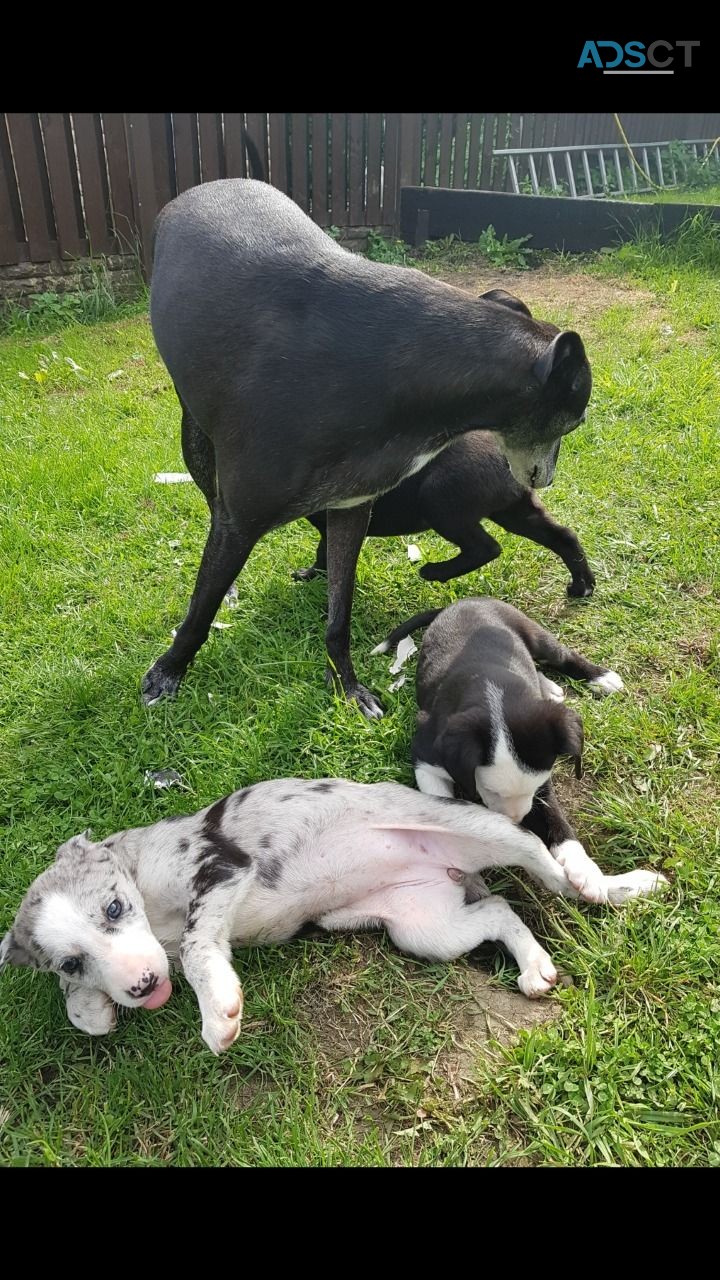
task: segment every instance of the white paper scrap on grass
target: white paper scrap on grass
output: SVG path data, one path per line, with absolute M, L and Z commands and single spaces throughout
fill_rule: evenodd
M 408 636 L 400 640 L 397 647 L 395 660 L 389 669 L 390 674 L 397 674 L 410 656 L 417 652 L 417 647 L 412 637 Z
M 154 482 L 160 484 L 175 484 L 192 482 L 192 476 L 188 473 L 158 473 L 154 475 Z
M 408 560 L 412 563 L 419 562 L 422 558 L 422 552 L 418 545 L 412 543 L 407 546 L 407 554 Z

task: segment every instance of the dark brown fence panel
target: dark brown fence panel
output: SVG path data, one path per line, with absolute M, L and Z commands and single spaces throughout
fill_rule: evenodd
M 269 179 L 272 184 L 282 191 L 288 191 L 288 158 L 287 135 L 287 113 L 271 113 L 270 118 L 270 170 Z
M 77 257 L 87 255 L 89 246 L 85 234 L 71 124 L 68 113 L 41 113 L 40 117 L 57 235 L 59 257 Z
M 267 113 L 248 113 L 246 117 L 246 123 L 248 135 L 257 148 L 263 168 L 263 173 L 266 179 L 269 170 Z
M 89 247 L 91 254 L 106 253 L 111 249 L 111 224 L 108 187 L 101 127 L 99 116 L 94 113 L 74 113 L 72 119 L 79 170 L 83 207 Z
M 176 187 L 178 194 L 200 182 L 200 164 L 197 117 L 197 113 L 172 113 L 172 124 L 174 144 Z
M 381 141 L 382 119 L 380 113 L 369 113 L 367 120 L 367 177 L 366 200 L 366 215 L 365 220 L 368 225 L 378 225 L 380 221 L 381 156 Z
M 247 158 L 244 137 L 244 121 L 242 113 L 225 113 L 223 134 L 224 146 L 225 177 L 230 178 L 238 178 L 250 176 L 247 164 Z M 265 164 L 265 174 L 267 169 Z
M 10 143 L 4 114 L 0 113 L 0 265 L 13 264 L 23 260 L 27 257 L 24 228 Z
M 349 184 L 349 225 L 361 225 L 364 221 L 364 173 L 365 167 L 364 144 L 364 115 L 360 113 L 349 113 L 349 163 L 348 168 Z
M 328 113 L 312 113 L 312 155 L 311 184 L 312 214 L 313 219 L 322 225 L 328 225 L 330 221 L 328 203 Z
M 308 191 L 308 118 L 307 113 L 291 113 L 291 177 L 289 193 L 294 201 L 305 211 L 309 210 Z
M 113 231 L 118 251 L 122 252 L 135 251 L 137 239 L 134 226 L 132 193 L 130 182 L 130 167 L 124 117 L 122 113 L 103 113 L 102 121 L 110 190 L 110 208 Z
M 51 198 L 38 117 L 36 113 L 7 113 L 7 122 L 19 192 L 25 236 L 31 261 L 47 261 L 57 257 L 57 245 Z
M 332 169 L 331 198 L 331 224 L 339 226 L 348 225 L 347 188 L 347 113 L 331 113 L 331 165 Z
M 225 168 L 221 116 L 217 113 L 198 113 L 198 127 L 199 137 L 201 181 L 205 182 L 225 177 Z
M 399 204 L 399 166 L 400 130 L 401 113 L 388 113 L 385 117 L 385 125 L 383 143 L 383 184 L 381 214 L 383 226 L 395 226 Z

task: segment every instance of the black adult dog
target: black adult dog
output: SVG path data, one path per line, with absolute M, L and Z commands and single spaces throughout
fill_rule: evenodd
M 572 575 L 566 591 L 570 597 L 587 597 L 593 594 L 595 578 L 575 532 L 555 521 L 534 492 L 516 480 L 491 434 L 478 431 L 463 435 L 423 468 L 389 493 L 379 496 L 374 504 L 367 532 L 372 537 L 407 535 L 433 530 L 459 548 L 459 554 L 446 561 L 424 563 L 418 572 L 425 580 L 445 582 L 480 568 L 501 554 L 500 544 L 482 527 L 481 520 L 488 518 L 502 528 L 544 546 L 562 559 Z M 297 580 L 309 580 L 327 569 L 326 529 L 327 513 L 318 511 L 307 518 L 321 534 L 313 566 L 293 572 Z
M 490 298 L 479 301 L 420 272 L 372 262 L 342 249 L 287 197 L 262 181 L 240 179 L 211 182 L 188 190 L 165 207 L 156 221 L 151 301 L 152 330 L 182 405 L 182 445 L 187 466 L 211 507 L 211 526 L 189 610 L 170 648 L 143 677 L 145 702 L 175 693 L 188 666 L 203 643 L 220 602 L 257 541 L 270 529 L 320 509 L 327 510 L 329 616 L 326 637 L 332 673 L 369 718 L 383 714 L 377 699 L 356 678 L 350 655 L 350 622 L 356 563 L 375 498 L 421 468 L 456 437 L 479 427 L 498 434 L 517 480 L 539 488 L 552 482 L 561 437 L 581 423 L 591 390 L 591 374 L 581 339 Z

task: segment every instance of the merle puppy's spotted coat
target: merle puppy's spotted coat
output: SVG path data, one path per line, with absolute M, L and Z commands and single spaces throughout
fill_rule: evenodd
M 115 1006 L 158 1008 L 171 996 L 168 956 L 177 958 L 198 999 L 204 1040 L 216 1054 L 229 1047 L 239 1033 L 244 998 L 231 961 L 231 946 L 283 942 L 310 921 L 331 931 L 384 926 L 398 947 L 419 957 L 448 961 L 491 939 L 504 944 L 520 965 L 519 987 L 532 998 L 549 990 L 558 978 L 551 959 L 504 900 L 489 895 L 477 872 L 489 867 L 520 866 L 553 892 L 578 897 L 566 873 L 534 834 L 519 829 L 506 817 L 474 806 L 426 796 L 395 783 L 359 784 L 347 781 L 286 779 L 259 783 L 226 797 L 195 814 L 124 831 L 94 844 L 81 834 L 59 848 L 54 863 L 32 883 L 0 948 L 0 968 L 8 963 L 53 971 L 59 976 L 71 1023 L 90 1034 L 108 1033 L 115 1024 Z M 605 899 L 615 903 L 654 891 L 663 878 L 651 872 L 639 871 L 605 878 Z

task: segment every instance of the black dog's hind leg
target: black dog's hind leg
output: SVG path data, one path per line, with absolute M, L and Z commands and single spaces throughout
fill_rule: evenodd
M 327 544 L 325 535 L 321 535 L 321 537 L 317 547 L 314 564 L 308 568 L 295 570 L 292 574 L 293 579 L 300 581 L 308 581 L 313 579 L 322 573 L 327 573 Z
M 329 660 L 328 679 L 340 682 L 346 698 L 357 702 L 363 714 L 369 719 L 382 718 L 382 706 L 372 693 L 357 681 L 350 654 L 350 628 L 357 559 L 368 527 L 372 506 L 370 501 L 357 506 L 329 510 L 327 514 L 328 618 L 326 641 Z
M 216 467 L 215 454 L 212 442 L 193 418 L 185 404 L 181 401 L 182 412 L 181 435 L 181 444 L 184 460 L 195 483 L 204 495 L 212 514 L 213 504 L 216 494 Z
M 552 518 L 544 506 L 529 490 L 522 497 L 504 510 L 491 513 L 489 518 L 505 530 L 526 538 L 550 550 L 564 562 L 571 574 L 571 581 L 567 588 L 567 594 L 572 597 L 589 597 L 594 592 L 595 578 L 578 538 L 570 528 L 561 525 Z
M 498 557 L 502 553 L 499 545 L 477 522 L 468 526 L 458 525 L 453 526 L 446 518 L 440 520 L 433 520 L 432 528 L 444 538 L 460 548 L 459 554 L 446 561 L 425 563 L 419 571 L 422 578 L 428 581 L 446 582 L 477 569 Z
M 521 615 L 517 625 L 531 655 L 535 661 L 546 664 L 555 670 L 571 678 L 587 682 L 594 691 L 601 694 L 615 692 L 623 688 L 623 683 L 619 676 L 610 669 L 596 665 L 576 651 L 566 648 L 553 634 Z

